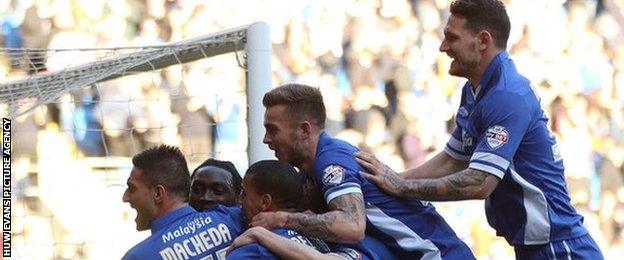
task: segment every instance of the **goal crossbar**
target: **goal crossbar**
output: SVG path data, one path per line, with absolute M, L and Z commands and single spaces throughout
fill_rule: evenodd
M 172 65 L 181 64 L 230 52 L 247 51 L 242 59 L 237 55 L 237 59 L 247 72 L 248 110 L 250 151 L 248 151 L 251 161 L 272 157 L 270 153 L 266 148 L 261 146 L 263 129 L 261 124 L 264 110 L 261 101 L 262 95 L 272 87 L 271 79 L 270 58 L 271 49 L 268 24 L 261 22 L 257 22 L 252 24 L 170 44 L 155 46 L 83 49 L 0 49 L 0 51 L 15 54 L 17 50 L 26 53 L 40 53 L 70 51 L 92 50 L 113 51 L 122 50 L 126 52 L 115 57 L 90 62 L 56 71 L 38 73 L 25 78 L 0 84 L 0 104 L 4 105 L 2 112 L 3 117 L 15 118 L 31 111 L 40 105 L 49 103 L 59 98 L 62 94 L 97 83 L 136 73 L 161 69 Z
M 40 100 L 28 108 L 19 110 L 13 106 L 8 107 L 8 117 L 15 117 L 27 113 L 39 104 L 56 99 L 60 94 L 78 88 L 131 74 L 164 68 L 172 65 L 185 63 L 230 52 L 243 50 L 245 46 L 246 34 L 249 26 L 237 28 L 187 40 L 172 44 L 157 46 L 139 47 L 143 50 L 128 53 L 118 57 L 91 62 L 57 71 L 48 73 L 35 74 L 27 78 L 0 84 L 0 102 L 11 104 L 20 100 L 34 98 Z M 129 50 L 140 48 L 129 47 L 122 48 L 92 49 L 80 49 L 83 50 Z M 45 50 L 23 49 L 22 52 L 61 51 L 70 51 L 68 50 Z

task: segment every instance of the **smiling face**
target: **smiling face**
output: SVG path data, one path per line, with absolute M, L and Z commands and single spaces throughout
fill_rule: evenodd
M 153 189 L 148 187 L 144 180 L 142 170 L 134 166 L 127 181 L 127 188 L 124 193 L 122 199 L 125 202 L 129 203 L 132 208 L 138 213 L 135 219 L 136 227 L 138 231 L 146 230 L 150 228 L 152 223 L 156 218 L 158 208 L 154 199 Z
M 189 204 L 198 211 L 204 211 L 219 203 L 227 206 L 231 206 L 237 203 L 238 194 L 236 194 L 233 183 L 233 179 L 231 173 L 221 168 L 213 166 L 206 166 L 197 170 L 191 181 L 191 186 Z
M 449 18 L 444 31 L 444 38 L 440 46 L 439 50 L 447 54 L 453 60 L 450 66 L 449 74 L 460 77 L 469 78 L 473 77 L 481 59 L 481 55 L 479 51 L 479 42 L 476 34 L 471 33 L 466 27 L 466 19 L 460 16 L 452 15 Z
M 301 166 L 306 149 L 305 148 L 304 142 L 299 136 L 300 129 L 298 127 L 298 123 L 293 121 L 294 119 L 290 117 L 285 105 L 276 105 L 267 108 L 264 119 L 265 133 L 263 142 L 269 146 L 269 148 L 275 152 L 275 157 L 281 161 L 285 161 L 295 166 Z

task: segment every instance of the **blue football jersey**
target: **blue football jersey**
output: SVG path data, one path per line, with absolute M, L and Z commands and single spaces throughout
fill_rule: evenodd
M 225 251 L 235 238 L 243 232 L 242 212 L 240 207 L 227 207 L 220 205 L 216 205 L 207 211 L 198 212 L 188 205 L 176 210 L 153 222 L 151 228 L 152 235 L 129 250 L 122 259 L 216 259 L 225 259 Z
M 385 244 L 367 234 L 363 240 L 356 244 L 335 244 L 331 245 L 331 250 L 332 254 L 338 255 L 347 260 L 391 260 L 398 259 L 390 250 Z
M 457 236 L 444 220 L 429 203 L 413 199 L 396 199 L 386 194 L 377 186 L 358 174 L 364 170 L 356 161 L 354 155 L 359 149 L 341 140 L 331 138 L 325 131 L 320 137 L 317 147 L 317 151 L 314 163 L 314 175 L 315 181 L 323 193 L 327 205 L 334 198 L 351 193 L 362 193 L 365 203 L 367 222 L 366 233 L 371 236 L 383 242 L 396 256 L 402 259 L 414 259 L 422 257 L 429 259 L 474 259 L 470 250 Z
M 470 81 L 462 89 L 462 101 L 456 116 L 457 126 L 445 148 L 446 153 L 456 159 L 468 161 L 470 168 L 477 169 L 494 175 L 501 179 L 497 187 L 485 202 L 486 213 L 489 224 L 512 245 L 537 245 L 581 236 L 588 233 L 582 225 L 583 219 L 571 205 L 565 181 L 563 164 L 556 142 L 547 125 L 547 118 L 540 106 L 539 100 L 527 79 L 520 75 L 506 52 L 501 52 L 491 62 L 474 94 Z
M 251 243 L 244 246 L 239 247 L 227 255 L 227 259 L 280 259 L 265 247 L 257 243 Z M 278 235 L 289 239 L 308 246 L 312 247 L 323 253 L 327 252 L 330 248 L 325 243 L 319 240 L 312 242 L 311 240 L 295 231 L 289 229 L 279 228 L 271 231 Z

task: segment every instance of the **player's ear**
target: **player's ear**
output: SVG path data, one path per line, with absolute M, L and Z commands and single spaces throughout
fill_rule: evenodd
M 304 136 L 305 137 L 309 137 L 312 131 L 312 124 L 308 121 L 304 121 L 300 123 L 299 127 L 301 131 L 301 132 Z
M 158 204 L 159 203 L 160 203 L 164 200 L 166 191 L 163 185 L 157 185 L 154 187 L 153 196 L 154 202 Z
M 494 40 L 491 34 L 491 33 L 486 30 L 482 30 L 477 34 L 478 48 L 481 52 L 482 51 L 486 50 L 489 45 L 493 43 Z
M 268 210 L 271 207 L 272 203 L 272 196 L 269 194 L 263 194 L 261 198 L 260 205 L 261 209 L 263 212 Z

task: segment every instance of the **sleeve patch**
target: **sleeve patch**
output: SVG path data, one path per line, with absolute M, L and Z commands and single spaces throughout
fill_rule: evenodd
M 486 141 L 488 145 L 491 149 L 496 149 L 502 146 L 508 142 L 509 140 L 509 134 L 507 130 L 502 126 L 495 125 L 487 129 L 486 132 L 485 137 L 486 135 Z
M 324 174 L 322 180 L 325 185 L 336 185 L 342 183 L 342 182 L 344 178 L 345 170 L 342 166 L 336 165 L 330 165 L 323 170 Z

